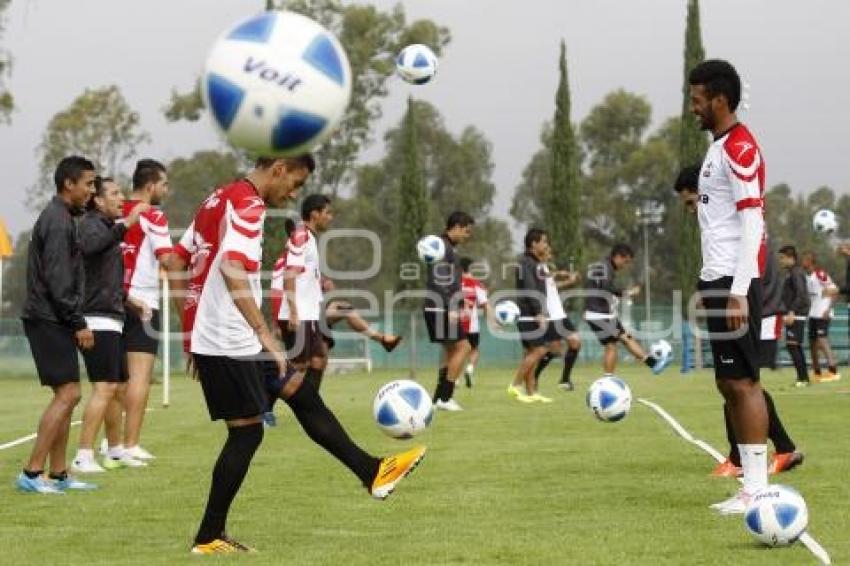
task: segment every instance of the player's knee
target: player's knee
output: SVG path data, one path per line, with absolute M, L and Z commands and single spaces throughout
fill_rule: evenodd
M 579 337 L 575 335 L 570 335 L 567 339 L 567 343 L 570 350 L 579 351 L 581 348 L 582 343 Z
M 60 402 L 66 405 L 75 406 L 80 402 L 82 395 L 79 383 L 74 382 L 70 383 L 67 383 L 55 389 L 55 398 Z

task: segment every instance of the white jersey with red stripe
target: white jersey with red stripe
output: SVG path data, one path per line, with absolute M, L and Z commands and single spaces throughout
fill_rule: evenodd
M 185 348 L 188 352 L 206 355 L 237 357 L 255 355 L 261 351 L 261 345 L 254 331 L 237 308 L 226 286 L 221 264 L 224 259 L 240 262 L 245 269 L 252 297 L 259 308 L 263 299 L 260 272 L 262 253 L 262 234 L 266 208 L 264 201 L 250 182 L 243 179 L 216 190 L 202 203 L 191 225 L 175 248 L 175 252 L 188 263 L 190 276 L 183 314 L 183 327 L 186 338 Z
M 280 302 L 272 303 L 279 320 L 289 320 L 289 304 L 283 293 L 284 272 L 288 272 L 295 280 L 294 299 L 299 321 L 319 321 L 322 313 L 323 294 L 321 286 L 321 273 L 317 239 L 306 225 L 301 224 L 295 228 L 287 241 L 283 254 L 277 261 L 273 275 L 272 288 L 275 292 L 279 292 Z
M 485 286 L 477 279 L 469 275 L 464 274 L 462 277 L 462 291 L 466 307 L 463 312 L 461 320 L 464 331 L 468 334 L 480 333 L 479 308 L 484 307 L 488 302 L 488 294 Z
M 172 252 L 172 245 L 167 218 L 164 212 L 153 207 L 141 215 L 137 224 L 128 229 L 121 244 L 124 266 L 124 289 L 127 296 L 139 300 L 152 309 L 159 309 L 161 295 L 159 274 L 160 270 L 159 259 L 163 256 Z M 123 213 L 125 218 L 140 201 L 130 200 L 124 202 Z
M 700 278 L 705 281 L 713 281 L 723 277 L 734 277 L 739 288 L 747 288 L 751 279 L 760 277 L 764 272 L 767 251 L 763 217 L 764 212 L 765 165 L 758 145 L 749 130 L 743 124 L 736 124 L 726 133 L 716 139 L 709 147 L 701 169 L 698 186 L 699 194 L 698 217 L 701 235 L 702 258 L 703 262 Z M 760 234 L 747 236 L 759 238 L 760 244 L 756 258 L 746 265 L 739 265 L 745 243 L 742 213 L 755 209 L 759 216 L 757 224 Z
M 830 276 L 822 269 L 816 269 L 807 275 L 807 289 L 810 300 L 810 305 L 809 318 L 823 319 L 832 316 L 832 306 L 833 302 L 831 297 L 825 296 L 824 292 L 830 289 L 834 289 L 836 286 Z

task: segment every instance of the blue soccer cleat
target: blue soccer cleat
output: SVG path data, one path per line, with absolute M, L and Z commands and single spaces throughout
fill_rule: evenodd
M 83 491 L 89 491 L 97 489 L 97 485 L 95 484 L 81 481 L 71 476 L 67 476 L 61 480 L 55 480 L 54 483 L 55 488 L 63 492 L 68 490 Z
M 19 491 L 31 493 L 36 493 L 58 495 L 64 495 L 64 492 L 58 489 L 53 483 L 46 480 L 42 474 L 34 478 L 29 478 L 25 473 L 21 472 L 16 480 L 16 486 Z
M 668 354 L 668 355 L 664 357 L 657 360 L 655 365 L 651 367 L 653 375 L 658 375 L 664 371 L 672 362 L 673 358 L 672 354 Z

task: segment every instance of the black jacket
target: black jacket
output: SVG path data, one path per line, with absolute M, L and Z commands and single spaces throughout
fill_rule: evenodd
M 426 286 L 428 293 L 424 301 L 424 308 L 456 311 L 462 310 L 464 306 L 462 292 L 462 269 L 460 263 L 460 258 L 454 249 L 454 245 L 444 233 L 442 237 L 445 248 L 445 255 L 442 261 L 434 263 L 427 272 Z
M 807 287 L 806 275 L 803 269 L 798 265 L 796 265 L 790 269 L 787 277 L 784 282 L 782 290 L 782 312 L 787 313 L 794 312 L 795 316 L 807 317 L 811 305 Z
M 777 263 L 776 255 L 768 249 L 765 266 L 765 275 L 761 278 L 763 290 L 763 294 L 762 317 L 765 318 L 776 314 L 783 311 L 782 306 L 783 285 L 779 270 Z
M 123 257 L 120 245 L 127 230 L 122 222 L 117 223 L 100 212 L 93 210 L 86 213 L 79 225 L 80 244 L 84 258 L 85 286 L 84 314 L 88 316 L 103 316 L 120 320 L 124 320 Z
M 517 292 L 516 301 L 522 317 L 532 317 L 546 313 L 546 281 L 542 269 L 546 268 L 533 254 L 527 252 L 520 256 L 516 277 L 516 288 Z
M 83 258 L 78 239 L 77 228 L 70 208 L 59 196 L 55 196 L 41 213 L 33 229 L 28 253 L 27 274 L 27 294 L 21 317 L 26 320 L 45 320 L 65 325 L 76 331 L 87 327 L 82 311 L 84 292 Z
M 589 293 L 585 300 L 585 311 L 608 314 L 614 313 L 614 297 L 620 297 L 623 291 L 615 285 L 616 270 L 610 257 L 608 257 L 596 264 L 592 264 L 588 268 L 586 289 Z

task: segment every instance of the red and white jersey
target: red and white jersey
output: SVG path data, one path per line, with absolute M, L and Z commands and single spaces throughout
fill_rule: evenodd
M 141 301 L 152 309 L 159 309 L 160 297 L 159 258 L 172 252 L 172 245 L 167 218 L 163 211 L 152 208 L 140 216 L 138 223 L 128 229 L 121 244 L 124 266 L 124 290 L 128 296 Z M 123 214 L 125 218 L 140 201 L 129 200 L 124 203 Z
M 237 308 L 226 286 L 221 267 L 222 260 L 236 260 L 245 267 L 252 297 L 259 308 L 263 299 L 260 272 L 262 253 L 262 234 L 266 208 L 264 201 L 250 182 L 243 179 L 216 190 L 202 203 L 192 223 L 175 248 L 175 252 L 188 263 L 190 276 L 183 315 L 183 328 L 186 339 L 185 347 L 188 352 L 209 355 L 235 357 L 255 355 L 261 351 L 261 345 L 253 330 Z
M 699 279 L 712 282 L 722 277 L 735 276 L 743 240 L 742 225 L 738 212 L 748 209 L 756 209 L 764 216 L 765 165 L 758 145 L 749 130 L 743 124 L 737 124 L 728 132 L 714 141 L 708 149 L 701 169 L 698 186 L 699 198 L 698 217 L 701 234 L 702 256 L 703 264 Z M 757 261 L 751 266 L 745 266 L 749 278 L 756 278 L 763 274 L 767 251 L 765 234 L 763 229 Z
M 463 329 L 467 334 L 480 332 L 479 313 L 479 308 L 485 306 L 488 302 L 488 294 L 485 286 L 478 280 L 470 275 L 464 274 L 462 277 L 462 289 L 465 305 L 461 320 Z
M 828 315 L 832 317 L 832 299 L 824 295 L 825 290 L 836 288 L 836 286 L 828 273 L 821 269 L 817 269 L 807 275 L 807 289 L 810 300 L 810 305 L 809 318 L 823 319 Z
M 322 312 L 323 294 L 321 286 L 321 278 L 320 261 L 316 237 L 304 224 L 297 226 L 288 239 L 282 255 L 276 262 L 271 285 L 272 290 L 273 310 L 279 320 L 289 320 L 289 304 L 284 295 L 284 273 L 287 272 L 295 278 L 295 287 L 294 298 L 299 320 L 304 321 L 319 321 Z

